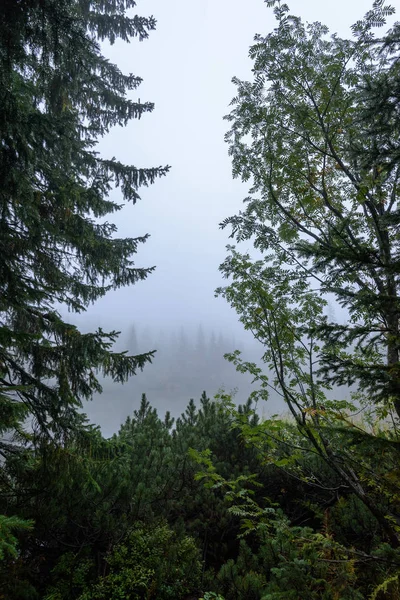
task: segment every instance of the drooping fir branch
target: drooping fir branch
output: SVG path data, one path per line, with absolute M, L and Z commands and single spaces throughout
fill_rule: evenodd
M 4 388 L 2 429 L 27 417 L 32 416 L 43 430 L 62 428 L 74 423 L 81 401 L 101 389 L 96 374 L 100 372 L 122 382 L 152 358 L 152 352 L 135 357 L 111 351 L 116 332 L 83 334 L 62 318 L 56 306 L 61 304 L 74 311 L 82 311 L 109 291 L 144 280 L 155 267 L 139 267 L 134 259 L 139 246 L 147 240 L 147 233 L 118 239 L 116 226 L 106 217 L 124 207 L 122 203 L 110 198 L 111 191 L 118 188 L 124 201 L 136 202 L 139 198 L 138 188 L 150 185 L 168 172 L 168 167 L 145 168 L 123 163 L 116 158 L 99 156 L 95 145 L 113 126 L 121 126 L 152 111 L 155 105 L 133 97 L 142 79 L 134 74 L 124 74 L 101 53 L 100 41 L 130 40 L 134 36 L 143 41 L 155 27 L 155 18 L 131 15 L 134 1 L 61 0 L 13 2 L 6 0 L 0 30 L 0 248 L 2 259 L 0 267 L 0 340 L 1 370 Z

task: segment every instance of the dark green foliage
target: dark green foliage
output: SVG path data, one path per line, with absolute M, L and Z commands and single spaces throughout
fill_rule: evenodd
M 197 467 L 189 458 L 188 449 L 192 446 L 204 451 L 210 444 L 219 458 L 219 465 L 227 475 L 234 470 L 239 473 L 250 468 L 246 456 L 254 453 L 244 451 L 237 432 L 231 430 L 232 418 L 219 402 L 210 401 L 204 393 L 199 411 L 191 401 L 186 413 L 172 430 L 173 420 L 167 415 L 162 421 L 144 396 L 140 406 L 111 440 L 104 440 L 96 429 L 74 435 L 63 445 L 44 441 L 16 460 L 10 456 L 3 468 L 4 485 L 9 491 L 8 497 L 3 497 L 0 508 L 35 522 L 32 533 L 20 538 L 18 559 L 10 571 L 8 563 L 0 573 L 0 584 L 15 600 L 20 597 L 19 582 L 23 581 L 41 597 L 57 589 L 64 599 L 75 599 L 84 588 L 109 569 L 107 559 L 111 551 L 124 539 L 134 524 L 141 521 L 146 528 L 161 518 L 167 520 L 179 534 L 179 540 L 190 534 L 195 540 L 205 567 L 213 564 L 219 569 L 226 556 L 233 556 L 240 524 L 226 511 L 228 507 L 222 495 L 218 497 L 193 478 Z M 254 458 L 250 466 L 256 468 L 256 462 Z
M 314 451 L 311 444 L 307 447 L 300 433 L 292 423 L 274 419 L 251 429 L 241 424 L 242 434 L 251 446 L 258 448 L 260 464 L 256 472 L 256 480 L 240 478 L 228 481 L 218 473 L 210 459 L 211 453 L 199 453 L 197 457 L 205 484 L 219 494 L 222 489 L 230 505 L 229 512 L 242 521 L 242 539 L 235 558 L 228 558 L 219 570 L 206 573 L 206 587 L 216 590 L 228 600 L 251 598 L 259 599 L 298 598 L 332 599 L 343 598 L 356 599 L 367 598 L 388 580 L 396 593 L 396 580 L 400 565 L 399 547 L 383 543 L 386 536 L 386 525 L 380 516 L 385 515 L 388 520 L 398 515 L 398 508 L 391 503 L 398 503 L 398 499 L 382 475 L 387 472 L 391 462 L 379 460 L 379 447 L 372 442 L 369 447 L 369 456 L 373 463 L 366 464 L 363 447 L 352 447 L 352 464 L 355 474 L 364 483 L 371 502 L 377 509 L 377 515 L 351 491 L 351 487 L 342 484 L 341 479 Z M 333 429 L 326 439 L 335 449 L 347 443 L 348 432 L 339 433 Z M 379 492 L 375 487 L 374 477 L 380 482 Z M 393 474 L 393 478 L 398 484 L 398 474 Z M 266 471 L 259 467 L 268 464 Z M 245 485 L 253 482 L 257 487 Z
M 123 543 L 117 546 L 108 559 L 110 571 L 107 576 L 100 578 L 99 582 L 91 589 L 80 596 L 79 600 L 116 600 L 122 598 L 129 600 L 148 600 L 152 599 L 167 600 L 175 600 L 184 598 L 184 596 L 197 590 L 200 582 L 201 568 L 198 549 L 191 538 L 178 539 L 171 529 L 164 525 L 153 528 L 135 527 L 127 536 Z
M 18 556 L 17 547 L 17 538 L 15 534 L 25 530 L 29 530 L 33 527 L 31 522 L 24 521 L 18 517 L 7 517 L 3 515 L 0 515 L 0 561 L 7 557 L 15 558 Z
M 384 542 L 385 531 L 378 520 L 301 437 L 293 423 L 276 420 L 274 431 L 270 421 L 262 422 L 254 414 L 250 403 L 236 410 L 227 398 L 211 400 L 204 393 L 198 408 L 192 400 L 175 425 L 168 414 L 161 420 L 144 396 L 140 406 L 111 440 L 104 440 L 96 429 L 75 436 L 62 446 L 47 442 L 26 450 L 16 459 L 10 455 L 2 469 L 9 494 L 1 500 L 0 510 L 19 515 L 22 522 L 33 521 L 31 529 L 13 531 L 14 555 L 5 554 L 0 569 L 0 588 L 5 599 L 45 598 L 49 600 L 70 600 L 119 597 L 146 598 L 200 597 L 202 589 L 221 594 L 227 600 L 301 597 L 354 600 L 369 596 L 375 588 L 397 573 L 400 563 L 399 551 Z M 397 450 L 386 451 L 387 459 L 383 464 L 379 447 L 370 444 L 367 462 L 365 445 L 352 446 L 355 474 L 371 478 L 367 488 L 383 514 L 394 514 L 397 497 L 394 486 L 398 485 L 398 472 L 390 466 L 395 464 Z M 200 468 L 190 456 L 204 456 L 203 464 L 215 465 L 205 474 L 207 483 L 195 477 Z M 333 431 L 330 439 L 338 445 L 348 444 L 348 432 Z M 380 478 L 372 480 L 372 465 Z
M 237 560 L 229 560 L 220 570 L 216 579 L 217 587 L 227 600 L 270 600 L 307 598 L 325 600 L 339 598 L 357 600 L 362 600 L 363 595 L 351 586 L 355 580 L 354 563 L 347 557 L 333 551 L 326 540 L 324 550 L 322 544 L 318 545 L 315 534 L 309 529 L 291 529 L 282 527 L 272 536 L 264 536 L 253 549 L 242 539 Z M 321 556 L 321 551 L 326 555 L 326 563 Z
M 57 309 L 59 303 L 78 313 L 109 291 L 144 280 L 152 269 L 135 267 L 133 256 L 147 235 L 124 239 L 116 237 L 116 227 L 105 218 L 123 206 L 108 197 L 113 187 L 119 187 L 124 200 L 137 202 L 139 186 L 147 186 L 166 173 L 167 168 L 144 168 L 123 164 L 115 158 L 101 156 L 95 149 L 97 141 L 114 126 L 123 126 L 153 109 L 153 104 L 136 102 L 129 97 L 142 81 L 138 76 L 124 74 L 102 55 L 99 42 L 103 40 L 129 39 L 136 36 L 144 40 L 155 26 L 155 19 L 128 15 L 127 11 L 135 6 L 134 0 L 94 2 L 87 0 L 6 1 L 2 3 L 2 19 L 0 27 L 0 248 L 2 258 L 0 272 L 0 431 L 15 430 L 24 417 L 30 416 L 40 432 L 58 432 L 80 424 L 77 408 L 101 388 L 95 373 L 99 371 L 121 382 L 144 365 L 151 355 L 130 356 L 111 351 L 117 333 L 98 332 L 83 334 L 61 317 Z

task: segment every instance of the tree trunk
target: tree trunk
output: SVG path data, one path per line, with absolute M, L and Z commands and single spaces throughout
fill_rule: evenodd
M 397 310 L 395 310 L 390 312 L 387 319 L 388 330 L 387 355 L 387 361 L 389 381 L 388 388 L 389 396 L 393 397 L 395 410 L 400 419 L 400 374 L 399 351 L 399 343 L 400 339 L 399 332 L 399 320 Z M 394 304 L 396 301 L 396 297 L 393 298 Z

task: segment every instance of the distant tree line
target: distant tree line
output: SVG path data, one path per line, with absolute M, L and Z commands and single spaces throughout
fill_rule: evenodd
M 168 334 L 152 332 L 147 328 L 137 330 L 133 324 L 126 335 L 121 335 L 119 346 L 134 354 L 142 353 L 146 349 L 157 349 L 152 361 L 152 369 L 146 369 L 137 377 L 124 386 L 128 395 L 128 389 L 135 390 L 136 401 L 139 401 L 141 393 L 145 392 L 159 401 L 164 398 L 166 403 L 163 408 L 167 407 L 176 414 L 183 410 L 189 397 L 199 397 L 206 381 L 208 389 L 213 395 L 222 389 L 232 393 L 237 388 L 241 399 L 247 398 L 251 390 L 251 378 L 241 376 L 223 356 L 237 347 L 237 340 L 222 333 L 217 334 L 205 330 L 201 325 L 194 331 L 185 330 L 183 327 Z M 241 343 L 241 348 L 255 354 L 254 349 L 247 344 L 247 348 Z

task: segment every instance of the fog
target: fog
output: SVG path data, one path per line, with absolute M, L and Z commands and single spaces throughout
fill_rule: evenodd
M 151 187 L 140 190 L 141 199 L 135 206 L 126 205 L 121 212 L 109 218 L 117 223 L 119 236 L 138 236 L 149 232 L 151 237 L 137 252 L 137 266 L 156 266 L 156 270 L 145 282 L 111 293 L 91 307 L 85 315 L 69 317 L 86 330 L 101 326 L 106 330 L 121 330 L 119 348 L 129 349 L 129 335 L 135 325 L 141 351 L 158 349 L 154 363 L 125 386 L 118 386 L 109 381 L 104 383 L 104 393 L 84 409 L 109 435 L 138 405 L 142 392 L 146 392 L 151 403 L 163 412 L 179 413 L 190 398 L 197 399 L 203 389 L 213 396 L 221 386 L 228 391 L 238 387 L 237 400 L 243 402 L 250 390 L 250 382 L 245 376 L 236 374 L 233 365 L 223 363 L 222 354 L 238 348 L 253 357 L 262 351 L 243 330 L 236 315 L 224 300 L 214 298 L 214 289 L 222 283 L 218 268 L 225 256 L 229 232 L 220 230 L 219 222 L 239 210 L 249 187 L 232 178 L 230 161 L 223 138 L 228 125 L 223 120 L 235 91 L 231 77 L 251 78 L 251 63 L 247 54 L 255 33 L 267 34 L 275 25 L 274 16 L 262 0 L 138 0 L 137 13 L 145 15 L 153 14 L 157 20 L 157 28 L 143 44 L 134 39 L 130 45 L 119 43 L 105 49 L 106 55 L 124 71 L 143 77 L 143 84 L 131 97 L 155 103 L 155 111 L 123 128 L 115 128 L 99 145 L 100 152 L 107 157 L 115 156 L 121 161 L 143 167 L 171 164 L 170 174 Z M 315 0 L 301 0 L 288 3 L 306 21 L 321 21 L 342 35 L 348 35 L 351 25 L 371 7 L 370 0 L 359 0 L 325 3 Z M 285 410 L 276 400 L 272 400 L 267 412 Z M 198 332 L 202 325 L 205 352 L 199 350 Z M 186 356 L 182 348 L 183 338 L 186 344 Z M 117 189 L 114 198 L 121 200 Z M 184 360 L 190 359 L 190 369 Z
M 236 403 L 245 403 L 250 393 L 258 387 L 252 384 L 252 376 L 236 372 L 234 365 L 224 359 L 224 354 L 240 346 L 247 359 L 259 359 L 261 346 L 255 343 L 251 337 L 236 339 L 232 336 L 206 329 L 200 326 L 196 329 L 183 328 L 164 330 L 137 327 L 133 324 L 121 334 L 117 347 L 118 350 L 127 350 L 134 355 L 156 348 L 157 350 L 152 362 L 125 384 L 117 384 L 109 379 L 102 379 L 103 393 L 92 401 L 85 404 L 84 408 L 91 421 L 100 424 L 105 435 L 108 436 L 119 429 L 120 424 L 137 408 L 143 392 L 162 417 L 167 410 L 174 416 L 180 415 L 185 409 L 191 397 L 197 402 L 204 390 L 211 397 L 218 393 L 229 394 Z M 272 393 L 267 406 L 258 404 L 258 410 L 263 414 L 270 414 L 271 410 L 278 412 L 283 409 L 276 393 Z

